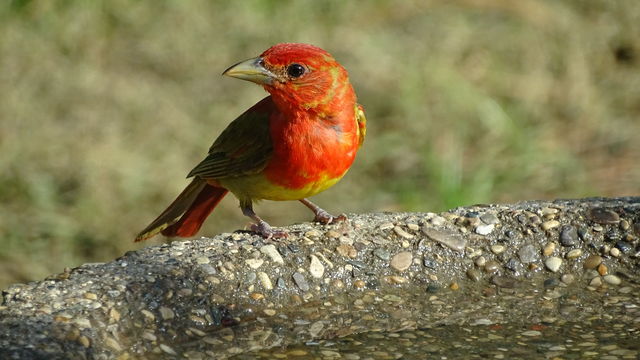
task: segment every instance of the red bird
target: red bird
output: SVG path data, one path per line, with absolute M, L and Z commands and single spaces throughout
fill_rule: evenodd
M 328 52 L 308 44 L 284 43 L 273 46 L 257 57 L 239 63 L 227 69 L 223 74 L 259 84 L 270 94 L 241 115 L 228 126 L 210 147 L 208 155 L 187 175 L 194 179 L 164 212 L 140 233 L 135 240 L 142 241 L 160 232 L 166 236 L 190 237 L 197 233 L 205 219 L 230 190 L 238 199 L 243 213 L 254 221 L 251 229 L 266 238 L 287 236 L 286 232 L 273 229 L 253 211 L 252 205 L 255 200 L 299 200 L 315 213 L 315 221 L 326 224 L 345 217 L 335 217 L 311 202 L 307 198 L 327 189 L 343 177 L 352 164 L 366 133 L 366 119 L 362 108 L 356 101 L 356 95 L 349 81 L 347 72 Z

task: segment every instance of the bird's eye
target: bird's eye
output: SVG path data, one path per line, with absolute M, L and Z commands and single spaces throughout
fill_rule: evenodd
M 289 65 L 287 68 L 287 73 L 290 77 L 295 78 L 297 78 L 301 76 L 306 72 L 306 68 L 302 65 L 296 63 Z

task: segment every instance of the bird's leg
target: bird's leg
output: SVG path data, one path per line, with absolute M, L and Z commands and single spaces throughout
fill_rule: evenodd
M 252 231 L 260 235 L 266 239 L 274 238 L 275 239 L 285 238 L 289 235 L 286 231 L 278 230 L 273 229 L 269 224 L 258 216 L 253 210 L 251 202 L 246 203 L 241 203 L 241 208 L 244 215 L 252 219 L 255 223 L 251 225 L 251 231 Z
M 347 220 L 346 215 L 342 214 L 338 216 L 334 216 L 310 201 L 306 198 L 298 200 L 314 212 L 315 216 L 314 221 L 323 224 L 329 224 L 333 223 Z

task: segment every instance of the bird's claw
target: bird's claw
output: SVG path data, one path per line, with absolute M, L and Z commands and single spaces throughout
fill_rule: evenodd
M 315 215 L 314 222 L 317 222 L 324 225 L 341 222 L 347 220 L 347 218 L 345 214 L 341 214 L 337 216 L 334 216 L 330 214 L 326 211 L 324 210 L 320 210 L 322 211 L 318 211 Z
M 266 239 L 280 239 L 287 238 L 288 234 L 286 231 L 273 229 L 268 223 L 262 221 L 258 223 L 251 225 L 251 230 Z

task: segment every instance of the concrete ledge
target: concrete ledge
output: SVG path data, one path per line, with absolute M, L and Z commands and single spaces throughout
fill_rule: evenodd
M 287 227 L 292 235 L 284 241 L 270 242 L 248 233 L 223 234 L 213 237 L 149 247 L 103 264 L 88 264 L 38 282 L 13 285 L 4 291 L 0 312 L 0 359 L 222 358 L 272 347 L 374 331 L 394 331 L 452 325 L 522 324 L 573 321 L 603 313 L 619 322 L 632 321 L 635 317 L 624 313 L 624 306 L 614 306 L 605 301 L 610 292 L 629 293 L 629 306 L 638 308 L 640 212 L 640 196 L 613 199 L 599 198 L 469 206 L 442 213 L 401 213 L 351 214 L 348 222 L 325 226 L 306 223 Z M 576 310 L 567 318 L 566 297 L 574 297 Z

